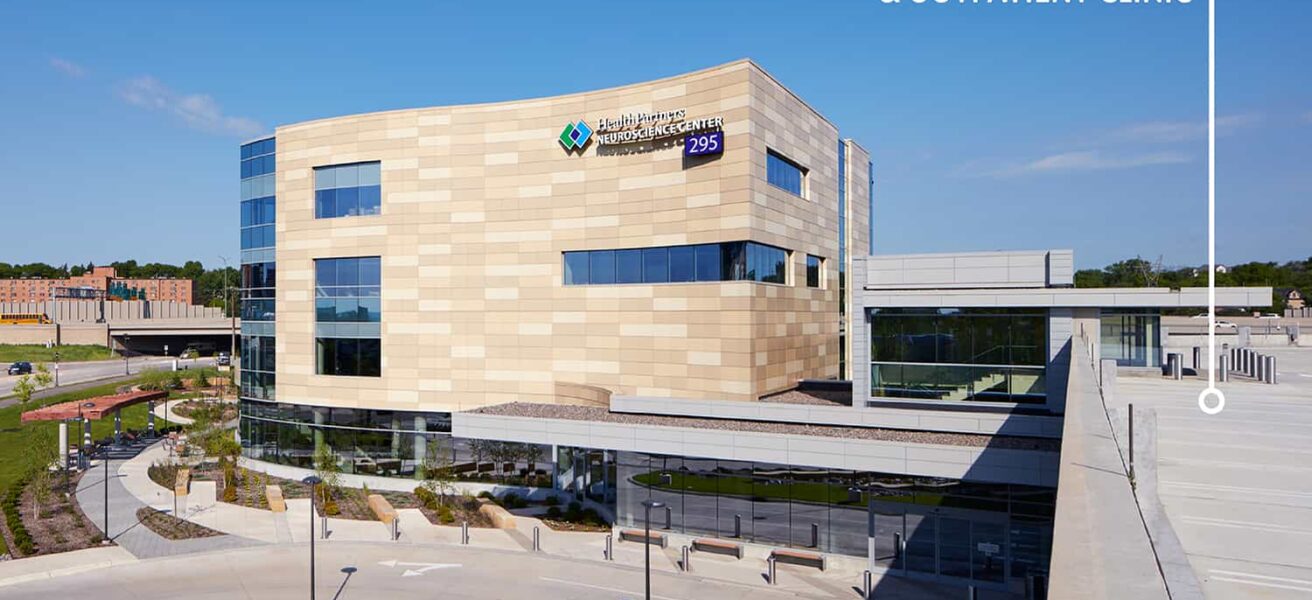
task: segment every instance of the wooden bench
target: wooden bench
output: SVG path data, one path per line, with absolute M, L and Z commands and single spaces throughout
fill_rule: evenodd
M 741 560 L 744 554 L 743 545 L 718 539 L 704 538 L 697 538 L 692 541 L 692 550 L 729 555 Z
M 769 556 L 780 563 L 784 563 L 815 567 L 823 571 L 825 570 L 825 558 L 823 554 L 794 550 L 774 549 Z
M 630 529 L 620 530 L 620 541 L 648 542 L 659 546 L 664 549 L 667 545 L 668 541 L 665 535 L 657 532 L 652 532 L 649 539 L 643 530 Z
M 286 506 L 282 491 L 279 485 L 265 485 L 265 492 L 267 503 L 272 512 L 286 512 Z
M 175 496 L 183 496 L 188 495 L 190 475 L 190 469 L 182 468 L 177 471 L 174 489 Z
M 370 494 L 367 498 L 367 502 L 368 506 L 377 518 L 383 523 L 390 526 L 397 517 L 397 512 L 387 500 L 381 494 Z

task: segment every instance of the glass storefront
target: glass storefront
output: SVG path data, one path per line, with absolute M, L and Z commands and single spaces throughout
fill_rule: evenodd
M 1159 311 L 1144 309 L 1103 309 L 1100 316 L 1101 326 L 1101 358 L 1115 360 L 1118 366 L 1141 367 L 1161 367 L 1161 319 Z
M 643 501 L 650 499 L 666 504 L 651 515 L 651 527 L 692 535 L 706 535 L 855 556 L 866 556 L 869 526 L 873 520 L 877 565 L 906 572 L 1001 583 L 1009 573 L 1012 578 L 1047 571 L 1056 490 L 1042 487 L 971 482 L 949 479 L 748 462 L 686 458 L 626 452 L 618 452 L 617 522 L 622 527 L 643 527 L 646 516 Z
M 870 312 L 871 342 L 871 397 L 932 400 L 1004 402 L 1041 404 L 1046 402 L 1047 312 L 1041 309 L 875 309 Z

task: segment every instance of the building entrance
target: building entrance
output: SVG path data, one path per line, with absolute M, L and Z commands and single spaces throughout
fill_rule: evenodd
M 894 503 L 872 501 L 873 566 L 915 577 L 932 578 L 948 578 L 999 587 L 1004 586 L 1008 559 L 1007 520 L 1005 516 L 981 511 L 941 508 L 922 508 L 914 506 L 898 506 Z

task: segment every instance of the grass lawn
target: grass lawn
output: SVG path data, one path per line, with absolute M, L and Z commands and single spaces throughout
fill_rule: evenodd
M 54 361 L 54 354 L 58 351 L 60 362 L 66 362 L 106 360 L 118 358 L 115 354 L 106 347 L 93 345 L 66 345 L 49 348 L 41 344 L 0 344 L 0 362 L 7 363 L 18 361 L 26 361 L 34 363 Z

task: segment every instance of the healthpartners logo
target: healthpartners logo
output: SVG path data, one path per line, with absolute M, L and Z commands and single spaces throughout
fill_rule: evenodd
M 567 124 L 559 136 L 559 142 L 563 145 L 567 152 L 571 152 L 577 150 L 581 152 L 591 138 L 593 131 L 583 120 Z

